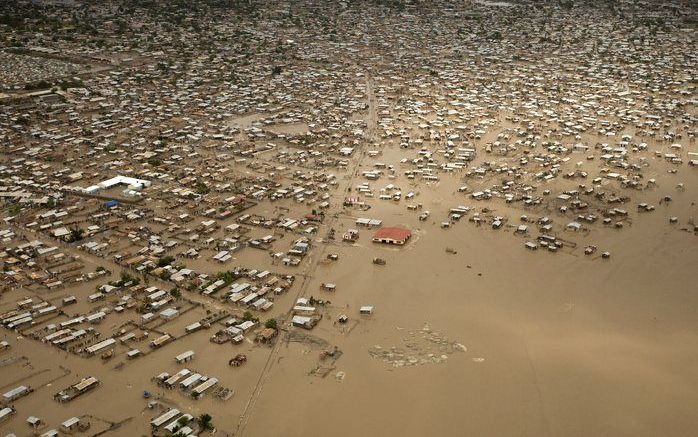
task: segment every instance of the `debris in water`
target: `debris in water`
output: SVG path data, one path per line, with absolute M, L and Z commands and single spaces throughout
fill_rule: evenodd
M 448 338 L 437 331 L 433 331 L 429 324 L 426 322 L 420 331 L 409 331 L 409 336 L 403 337 L 403 347 L 394 346 L 389 348 L 384 348 L 380 345 L 376 345 L 369 349 L 369 355 L 374 358 L 389 364 L 393 367 L 401 367 L 421 365 L 431 363 L 442 363 L 448 360 L 449 355 L 457 351 L 466 353 L 467 349 L 463 344 L 450 341 Z

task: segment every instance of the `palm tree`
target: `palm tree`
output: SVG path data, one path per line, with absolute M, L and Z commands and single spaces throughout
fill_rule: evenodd
M 209 430 L 213 429 L 212 417 L 209 414 L 205 413 L 200 416 L 199 416 L 198 420 L 199 424 L 203 430 Z
M 70 242 L 74 242 L 78 241 L 82 239 L 85 231 L 82 229 L 76 227 L 70 229 Z

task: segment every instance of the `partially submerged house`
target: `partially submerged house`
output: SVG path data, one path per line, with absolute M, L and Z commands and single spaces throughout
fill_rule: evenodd
M 381 227 L 374 235 L 372 241 L 378 243 L 399 245 L 403 245 L 410 239 L 411 235 L 411 231 L 402 228 L 396 227 Z

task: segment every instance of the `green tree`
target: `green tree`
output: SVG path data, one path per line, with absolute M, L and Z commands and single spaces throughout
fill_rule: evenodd
M 204 183 L 200 181 L 196 183 L 195 190 L 196 193 L 202 195 L 208 194 L 210 191 L 209 187 Z
M 171 264 L 175 259 L 173 256 L 164 256 L 160 258 L 157 263 L 158 267 L 164 267 Z
M 75 227 L 70 229 L 70 233 L 69 240 L 70 242 L 74 242 L 82 240 L 84 236 L 85 231 L 82 229 Z
M 270 328 L 276 330 L 278 325 L 277 324 L 277 320 L 273 318 L 270 318 L 272 319 L 268 319 L 265 323 L 265 327 L 268 328 Z
M 13 204 L 15 205 L 11 205 L 8 209 L 8 212 L 10 216 L 14 216 L 18 214 L 21 210 L 22 207 L 18 204 Z
M 120 280 L 115 284 L 111 285 L 122 286 L 130 282 L 133 284 L 131 285 L 136 285 L 140 283 L 140 279 L 136 277 L 131 276 L 127 271 L 122 271 Z
M 203 430 L 209 430 L 213 429 L 212 417 L 209 414 L 205 413 L 201 415 L 200 415 L 198 419 L 199 424 Z
M 216 275 L 218 279 L 223 280 L 226 285 L 231 283 L 234 281 L 235 277 L 233 273 L 229 271 L 223 271 L 225 272 L 220 272 Z

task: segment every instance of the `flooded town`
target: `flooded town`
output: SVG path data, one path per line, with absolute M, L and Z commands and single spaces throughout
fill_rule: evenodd
M 3 0 L 0 9 L 0 436 L 537 436 L 693 436 L 698 428 L 698 113 L 698 5 L 690 0 L 184 0 Z

